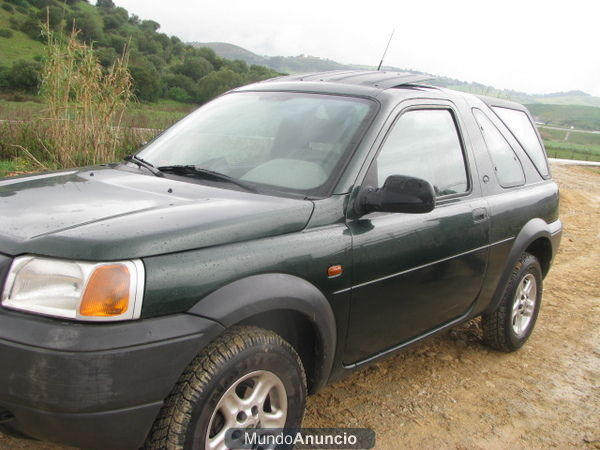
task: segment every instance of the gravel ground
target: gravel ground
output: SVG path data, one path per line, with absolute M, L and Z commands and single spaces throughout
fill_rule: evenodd
M 554 266 L 545 282 L 544 298 L 536 329 L 527 345 L 517 352 L 508 355 L 491 351 L 482 345 L 479 323 L 474 320 L 418 347 L 372 366 L 332 385 L 309 399 L 304 427 L 370 427 L 376 431 L 378 449 L 413 448 L 499 449 L 540 448 L 600 448 L 600 172 L 596 169 L 554 165 L 553 172 L 561 187 L 561 217 L 565 226 L 562 245 Z M 0 434 L 0 449 L 66 449 L 52 444 L 18 440 Z

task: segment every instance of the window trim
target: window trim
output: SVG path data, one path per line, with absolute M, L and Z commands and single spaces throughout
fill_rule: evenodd
M 527 177 L 521 159 L 513 147 L 493 121 L 481 108 L 474 107 L 471 108 L 475 122 L 478 126 L 479 131 L 486 147 L 487 153 L 491 161 L 494 168 L 494 175 L 499 186 L 504 189 L 510 189 L 523 186 L 527 184 Z M 511 184 L 505 185 L 500 180 L 494 159 L 490 150 L 490 147 L 481 128 L 481 125 L 474 112 L 475 111 L 479 111 L 489 120 L 492 125 L 498 132 L 512 151 L 519 163 L 523 177 L 522 178 L 522 182 L 518 184 Z
M 490 108 L 494 114 L 498 118 L 511 134 L 523 150 L 542 179 L 550 179 L 551 177 L 550 167 L 546 150 L 540 135 L 532 120 L 528 111 L 520 109 L 503 106 L 492 105 Z M 495 108 L 501 108 L 519 112 L 524 114 L 533 129 L 543 154 L 547 173 L 544 175 L 538 167 L 534 160 L 521 141 L 516 135 L 511 128 L 502 118 L 497 112 Z
M 360 186 L 364 187 L 370 171 L 382 150 L 397 122 L 406 113 L 417 110 L 444 110 L 448 111 L 452 118 L 457 134 L 462 153 L 467 183 L 467 190 L 463 192 L 451 194 L 435 197 L 436 202 L 436 206 L 446 203 L 454 199 L 470 196 L 473 192 L 473 185 L 470 161 L 465 141 L 463 132 L 458 119 L 458 115 L 456 111 L 451 105 L 436 103 L 430 104 L 419 104 L 409 105 L 399 111 L 387 129 L 383 138 L 371 160 L 366 171 Z

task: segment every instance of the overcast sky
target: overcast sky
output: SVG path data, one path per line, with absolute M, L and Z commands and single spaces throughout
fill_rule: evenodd
M 478 0 L 371 1 L 283 0 L 157 0 L 113 0 L 116 4 L 145 19 L 153 19 L 161 24 L 161 31 L 176 35 L 185 41 L 218 41 L 232 43 L 262 55 L 275 56 L 293 56 L 305 53 L 346 63 L 377 65 L 392 29 L 396 31 L 384 64 L 511 89 L 534 93 L 581 90 L 600 97 L 600 0 Z

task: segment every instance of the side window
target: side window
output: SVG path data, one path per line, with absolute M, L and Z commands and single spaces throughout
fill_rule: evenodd
M 524 173 L 521 164 L 509 143 L 486 115 L 480 109 L 473 109 L 473 112 L 482 133 L 494 166 L 495 173 L 501 186 L 506 187 L 518 186 L 524 184 L 525 180 Z
M 467 192 L 469 187 L 465 162 L 461 143 L 452 112 L 446 109 L 425 109 L 421 110 L 410 110 L 401 115 L 388 135 L 379 154 L 371 167 L 369 177 L 381 187 L 389 175 L 405 175 L 425 179 L 433 185 L 437 196 L 441 196 Z
M 522 111 L 499 107 L 493 107 L 493 109 L 500 118 L 513 134 L 524 149 L 542 176 L 548 176 L 549 172 L 545 154 L 539 139 L 527 114 Z

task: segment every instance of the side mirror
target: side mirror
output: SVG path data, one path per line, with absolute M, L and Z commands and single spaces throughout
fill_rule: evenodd
M 435 193 L 431 184 L 424 180 L 412 177 L 399 175 L 392 175 L 387 178 L 383 186 L 377 189 L 370 187 L 363 188 L 358 195 L 356 203 L 356 209 L 359 216 L 372 212 L 428 213 L 433 210 L 435 206 Z

